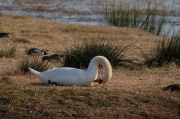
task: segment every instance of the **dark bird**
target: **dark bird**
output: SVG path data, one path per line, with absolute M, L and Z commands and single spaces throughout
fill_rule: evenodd
M 25 52 L 27 55 L 38 56 L 45 55 L 49 54 L 47 52 L 48 50 L 41 49 L 37 48 L 32 48 L 30 49 L 26 49 Z
M 42 61 L 48 60 L 46 61 L 50 62 L 57 63 L 61 61 L 63 60 L 61 59 L 65 56 L 64 55 L 58 54 L 54 54 L 50 56 L 46 56 L 42 57 Z
M 7 35 L 10 33 L 0 33 L 0 38 L 6 37 L 10 37 Z
M 180 84 L 173 84 L 168 86 L 161 89 L 164 91 L 171 90 L 171 92 L 176 91 L 177 93 L 180 92 Z

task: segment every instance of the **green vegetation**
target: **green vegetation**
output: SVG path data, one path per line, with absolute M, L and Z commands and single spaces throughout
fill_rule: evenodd
M 2 56 L 7 57 L 14 57 L 15 56 L 16 48 L 17 47 L 14 47 L 10 48 L 6 48 L 6 50 L 0 50 L 0 57 L 4 57 Z
M 149 56 L 145 55 L 144 56 L 146 60 L 145 64 L 148 64 L 150 66 L 163 66 L 164 64 L 173 63 L 180 65 L 180 37 L 174 37 L 170 39 L 165 39 L 165 38 L 162 40 L 158 42 L 157 46 L 154 50 L 152 57 L 147 57 Z
M 22 73 L 28 73 L 29 71 L 29 69 L 27 68 L 31 68 L 41 72 L 47 70 L 49 67 L 48 62 L 44 62 L 37 57 L 29 57 L 31 58 L 27 57 L 26 58 L 22 58 L 22 59 L 19 64 L 19 68 Z
M 157 7 L 154 5 L 153 9 L 150 8 L 150 3 L 148 3 L 148 8 L 145 10 L 141 10 L 139 4 L 137 6 L 134 2 L 134 8 L 130 8 L 130 3 L 129 5 L 125 5 L 121 3 L 121 4 L 117 5 L 119 6 L 115 5 L 111 6 L 110 8 L 106 6 L 106 11 L 105 16 L 106 16 L 105 18 L 108 24 L 111 25 L 121 27 L 137 27 L 142 30 L 146 30 L 146 31 L 154 33 L 157 35 L 161 35 L 161 34 L 163 30 L 163 25 L 165 22 L 165 12 L 161 13 L 161 16 L 157 16 L 159 15 L 158 12 Z M 145 4 L 144 6 L 146 6 Z
M 116 44 L 111 41 L 112 42 L 106 41 L 108 42 L 102 41 L 98 41 L 100 42 L 94 41 L 95 42 L 91 41 L 92 42 L 84 42 L 80 45 L 77 45 L 68 49 L 64 52 L 65 56 L 65 61 L 64 59 L 63 66 L 66 67 L 85 68 L 87 68 L 92 58 L 99 55 L 106 57 L 110 62 L 113 67 L 115 67 L 121 65 L 122 63 L 123 62 L 134 63 L 130 60 L 126 59 L 125 52 L 130 49 L 128 48 L 133 45 L 132 44 L 125 46 L 122 45 L 124 44 Z

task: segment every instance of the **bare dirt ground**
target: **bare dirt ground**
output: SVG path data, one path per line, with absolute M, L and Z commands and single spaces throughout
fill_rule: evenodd
M 103 85 L 95 84 L 91 87 L 80 87 L 76 86 L 70 87 L 61 86 L 57 87 L 43 84 L 38 78 L 31 74 L 22 75 L 18 74 L 8 75 L 11 79 L 11 83 L 9 84 L 0 83 L 0 117 L 7 117 L 41 118 L 46 117 L 53 118 L 57 117 L 76 118 L 135 118 L 180 118 L 180 93 L 166 91 L 164 92 L 160 89 L 171 84 L 180 84 L 180 72 L 179 67 L 170 64 L 170 65 L 158 68 L 148 68 L 144 66 L 130 69 L 121 67 L 113 69 L 113 75 L 112 80 Z M 156 45 L 158 41 L 163 38 L 160 37 L 145 31 L 141 31 L 135 28 L 131 29 L 127 28 L 121 28 L 110 26 L 95 26 L 59 23 L 45 19 L 39 20 L 38 18 L 16 15 L 9 15 L 0 13 L 0 32 L 5 32 L 10 33 L 8 38 L 0 38 L 0 50 L 4 50 L 7 48 L 15 46 L 17 50 L 14 58 L 8 58 L 4 57 L 0 58 L 0 79 L 6 75 L 7 73 L 17 69 L 22 57 L 31 57 L 25 55 L 25 49 L 35 47 L 44 49 L 48 49 L 50 54 L 57 53 L 62 53 L 66 47 L 71 47 L 76 44 L 81 44 L 85 40 L 111 40 L 113 39 L 116 44 L 120 44 L 123 42 L 125 46 L 134 42 L 134 46 L 127 53 L 127 57 L 136 59 L 139 63 L 143 63 L 144 60 L 141 55 L 142 52 L 146 53 L 150 53 Z M 51 67 L 60 67 L 60 64 L 51 64 Z M 98 77 L 103 76 L 103 70 L 100 70 Z M 37 94 L 39 96 L 33 96 Z

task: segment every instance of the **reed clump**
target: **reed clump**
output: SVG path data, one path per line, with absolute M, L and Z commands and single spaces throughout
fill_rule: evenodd
M 0 57 L 8 57 L 6 58 L 10 57 L 14 57 L 15 56 L 16 48 L 17 47 L 10 47 L 12 48 L 7 48 L 4 50 L 0 50 Z
M 46 71 L 48 69 L 50 65 L 49 66 L 48 62 L 44 62 L 37 57 L 33 57 L 29 58 L 26 57 L 22 58 L 21 62 L 20 60 L 18 71 L 19 70 L 24 74 L 28 73 L 29 71 L 28 67 L 29 68 L 31 68 L 41 72 Z
M 161 35 L 161 34 L 163 31 L 163 25 L 165 22 L 165 20 L 166 12 L 161 12 L 160 14 L 155 4 L 152 9 L 150 6 L 152 4 L 148 3 L 147 6 L 148 6 L 145 10 L 141 8 L 140 4 L 138 4 L 134 3 L 134 7 L 130 7 L 130 4 L 126 5 L 122 3 L 119 3 L 119 5 L 113 4 L 115 5 L 110 6 L 106 6 L 105 18 L 106 22 L 110 25 L 121 27 L 128 27 L 132 28 L 133 27 L 137 27 L 142 30 L 146 30 L 146 31 L 154 33 L 157 35 Z M 146 4 L 143 5 L 146 6 Z
M 148 54 L 144 55 L 145 60 L 146 58 L 145 64 L 148 64 L 148 66 L 162 66 L 167 64 L 172 63 L 175 65 L 176 65 L 180 66 L 180 37 L 176 35 L 177 36 L 175 36 L 171 38 L 165 38 L 158 42 L 156 48 L 155 47 L 151 56 L 152 57 L 148 57 Z
M 64 63 L 63 61 L 63 66 L 68 67 L 83 68 L 87 68 L 92 58 L 96 56 L 101 55 L 107 58 L 110 62 L 113 67 L 116 67 L 122 64 L 122 62 L 126 62 L 133 63 L 133 61 L 126 58 L 125 52 L 130 49 L 128 48 L 134 44 L 130 44 L 126 46 L 123 46 L 123 42 L 122 44 L 116 44 L 112 42 L 106 41 L 108 42 L 103 41 L 99 42 L 90 41 L 92 42 L 84 42 L 80 45 L 77 45 L 68 49 L 64 52 L 65 56 Z

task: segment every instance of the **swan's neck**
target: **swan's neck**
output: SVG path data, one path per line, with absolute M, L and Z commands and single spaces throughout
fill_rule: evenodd
M 107 81 L 111 79 L 112 75 L 112 68 L 110 63 L 105 57 L 101 56 L 97 56 L 93 58 L 90 63 L 88 67 L 87 72 L 91 74 L 92 75 L 97 75 L 98 66 L 100 63 L 103 67 L 105 71 L 105 74 L 99 79 L 103 80 L 102 84 L 107 82 Z

